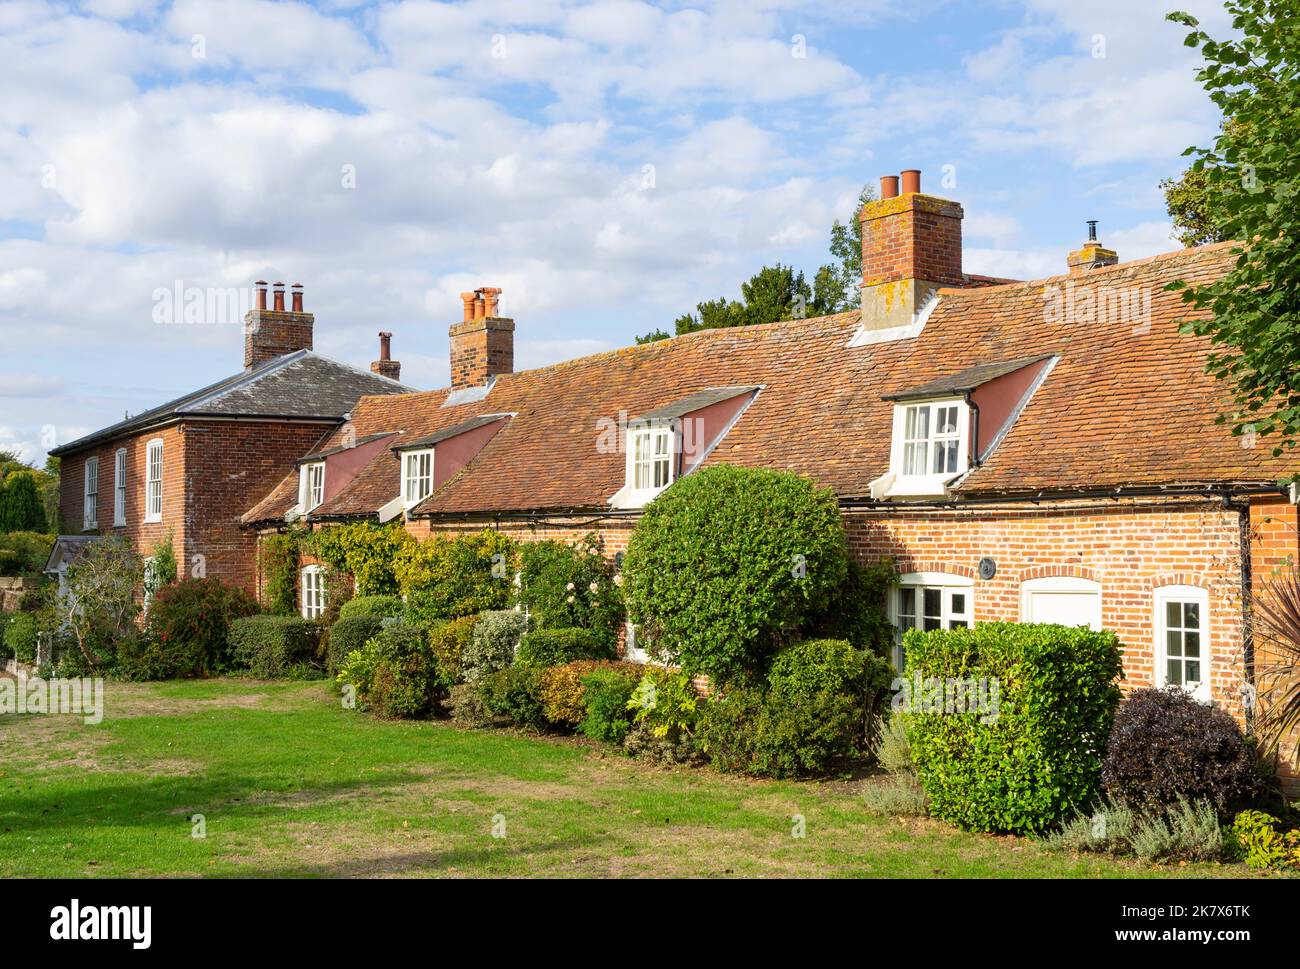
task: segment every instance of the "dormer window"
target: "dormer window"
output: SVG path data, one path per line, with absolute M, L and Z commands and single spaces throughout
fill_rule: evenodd
M 434 449 L 404 451 L 402 455 L 403 473 L 403 483 L 402 492 L 404 508 L 410 509 L 432 494 Z
M 300 506 L 303 514 L 308 513 L 320 505 L 323 500 L 323 490 L 325 471 L 325 461 L 303 464 L 300 470 Z
M 894 408 L 890 472 L 872 485 L 872 493 L 875 498 L 943 496 L 949 483 L 970 468 L 971 408 L 964 400 L 949 398 L 900 402 Z
M 650 498 L 668 486 L 673 481 L 673 455 L 674 433 L 671 425 L 653 425 L 648 427 L 629 429 L 627 446 L 628 458 L 627 481 L 632 491 L 641 497 Z

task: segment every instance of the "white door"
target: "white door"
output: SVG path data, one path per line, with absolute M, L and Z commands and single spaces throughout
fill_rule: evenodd
M 1101 590 L 1099 584 L 1088 580 L 1068 577 L 1054 577 L 1032 580 L 1023 584 L 1022 601 L 1022 619 L 1027 622 L 1060 624 L 1066 626 L 1086 626 L 1095 630 L 1101 630 Z

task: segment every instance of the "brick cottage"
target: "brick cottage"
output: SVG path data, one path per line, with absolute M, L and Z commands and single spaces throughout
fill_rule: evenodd
M 919 171 L 882 179 L 881 199 L 864 207 L 862 309 L 832 316 L 694 333 L 523 372 L 513 371 L 513 320 L 500 316 L 498 288 L 463 294 L 463 320 L 450 327 L 452 386 L 420 393 L 333 365 L 340 391 L 323 403 L 316 374 L 284 373 L 280 381 L 314 411 L 278 418 L 255 399 L 263 368 L 292 368 L 304 336 L 286 330 L 242 378 L 254 386 L 236 395 L 248 413 L 216 421 L 194 415 L 195 403 L 163 407 L 167 421 L 142 417 L 64 448 L 64 513 L 110 532 L 108 487 L 98 493 L 96 518 L 83 516 L 85 458 L 96 455 L 106 470 L 120 447 L 128 454 L 127 534 L 145 538 L 171 526 L 187 553 L 219 544 L 207 572 L 252 586 L 256 569 L 254 539 L 302 519 L 315 528 L 344 520 L 401 521 L 416 536 L 493 527 L 523 540 L 601 533 L 608 556 L 622 551 L 643 507 L 679 476 L 715 463 L 790 469 L 833 489 L 840 499 L 853 553 L 865 562 L 889 560 L 901 574 L 888 606 L 897 626 L 931 628 L 989 620 L 1053 621 L 1114 629 L 1125 643 L 1127 687 L 1178 684 L 1243 716 L 1244 687 L 1256 677 L 1249 599 L 1300 552 L 1294 494 L 1277 482 L 1296 468 L 1214 422 L 1226 405 L 1225 389 L 1204 373 L 1207 341 L 1178 332 L 1185 306 L 1166 283 L 1216 279 L 1234 258 L 1228 243 L 1123 264 L 1091 234 L 1058 277 L 1028 282 L 973 276 L 962 270 L 961 205 L 921 193 Z M 139 485 L 150 439 L 161 438 L 170 463 L 152 533 L 143 530 L 150 494 Z M 304 613 L 321 609 L 320 573 L 309 565 L 302 576 Z M 197 400 L 232 396 L 209 388 Z

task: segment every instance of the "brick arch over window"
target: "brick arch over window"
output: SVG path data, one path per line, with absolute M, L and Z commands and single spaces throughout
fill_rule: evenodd
M 1211 592 L 1213 588 L 1211 581 L 1196 573 L 1165 573 L 1143 580 L 1142 587 L 1144 591 L 1151 592 L 1161 588 L 1175 586 L 1189 586 L 1203 589 Z
M 950 562 L 931 560 L 915 560 L 905 557 L 895 557 L 893 563 L 896 569 L 900 574 L 921 573 L 941 573 L 960 576 L 972 579 L 977 578 L 977 570 L 971 566 L 957 564 Z
M 1095 570 L 1080 566 L 1072 565 L 1053 565 L 1051 566 L 1041 566 L 1022 570 L 1019 579 L 1020 583 L 1043 578 L 1066 577 L 1082 579 L 1098 583 L 1100 580 Z

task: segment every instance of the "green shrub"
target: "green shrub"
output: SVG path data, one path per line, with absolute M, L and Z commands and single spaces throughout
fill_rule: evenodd
M 1097 799 L 1104 747 L 1119 700 L 1118 678 L 1122 676 L 1120 645 L 1113 633 L 1041 624 L 987 623 L 973 627 L 925 632 L 910 629 L 904 638 L 910 682 L 896 703 L 907 706 L 908 737 L 917 773 L 930 799 L 931 813 L 973 831 L 1047 832 Z M 985 706 L 965 701 L 936 707 L 933 686 L 943 687 L 950 701 L 956 685 L 980 687 Z
M 462 675 L 467 683 L 476 683 L 489 674 L 510 666 L 513 662 L 522 637 L 530 627 L 528 617 L 512 610 L 496 610 L 481 613 L 468 642 L 462 652 Z
M 236 663 L 247 669 L 256 677 L 270 679 L 281 678 L 301 678 L 300 666 L 308 662 L 315 652 L 319 630 L 316 624 L 301 617 L 269 614 L 244 617 L 230 622 L 230 640 Z
M 586 629 L 538 629 L 525 634 L 520 643 L 515 659 L 516 664 L 538 667 L 560 665 L 582 659 L 601 659 L 612 660 L 616 658 L 615 646 L 602 632 Z
M 146 599 L 152 599 L 160 589 L 177 581 L 178 577 L 178 565 L 175 553 L 173 532 L 169 530 L 164 538 L 154 546 L 145 565 L 143 585 Z
M 157 645 L 151 650 L 154 678 L 193 677 L 229 670 L 232 663 L 229 636 L 230 623 L 236 619 L 256 614 L 258 610 L 255 600 L 242 589 L 230 586 L 215 578 L 183 580 L 160 589 L 151 603 L 148 616 L 148 637 Z
M 474 729 L 491 726 L 493 716 L 484 703 L 480 689 L 474 685 L 463 683 L 452 687 L 449 693 L 448 704 L 451 710 L 452 721 L 459 727 Z
M 343 604 L 340 609 L 339 618 L 350 618 L 360 616 L 398 618 L 402 616 L 405 606 L 399 595 L 358 595 Z
M 901 817 L 920 817 L 928 814 L 928 799 L 924 789 L 911 772 L 903 772 L 870 781 L 863 788 L 864 805 L 869 812 L 880 816 Z
M 1102 800 L 1093 811 L 1081 811 L 1064 823 L 1060 829 L 1049 834 L 1044 841 L 1048 847 L 1057 850 L 1070 850 L 1088 853 L 1127 854 L 1132 852 L 1131 840 L 1136 826 L 1140 819 L 1126 803 L 1118 801 L 1114 802 Z
M 41 574 L 48 560 L 56 539 L 55 535 L 24 531 L 15 531 L 0 535 L 0 576 L 17 576 Z
M 707 673 L 720 686 L 742 677 L 757 680 L 775 648 L 828 605 L 832 593 L 845 581 L 848 557 L 836 495 L 793 473 L 717 465 L 683 477 L 647 506 L 631 537 L 623 566 L 629 614 L 667 659 L 692 672 Z
M 627 708 L 633 712 L 633 725 L 646 731 L 653 737 L 674 744 L 690 742 L 699 718 L 700 697 L 689 674 L 660 667 L 647 667 L 627 703 Z
M 299 567 L 301 555 L 302 535 L 300 529 L 292 529 L 267 536 L 261 540 L 260 553 L 260 563 L 269 612 L 288 615 L 297 613 Z
M 448 682 L 452 684 L 463 682 L 462 661 L 464 651 L 469 642 L 478 619 L 476 615 L 470 615 L 431 626 L 429 635 L 431 647 Z
M 384 628 L 360 650 L 349 654 L 337 678 L 339 686 L 353 685 L 360 708 L 391 718 L 419 718 L 435 713 L 446 697 L 449 684 L 440 670 L 424 628 L 408 625 L 391 625 Z
M 753 771 L 757 725 L 762 715 L 764 698 L 763 693 L 757 688 L 732 688 L 702 704 L 696 727 L 695 745 L 717 770 L 729 773 L 748 773 Z
M 637 664 L 622 663 L 596 669 L 582 678 L 584 714 L 577 728 L 588 738 L 604 742 L 621 744 L 626 738 L 632 723 L 632 714 L 628 708 L 628 702 L 642 675 L 642 668 Z
M 886 602 L 897 575 L 891 563 L 883 562 L 865 566 L 850 558 L 843 582 L 829 593 L 827 605 L 805 620 L 804 635 L 811 639 L 819 638 L 848 640 L 856 647 L 878 655 L 888 655 L 894 644 L 894 628 L 888 617 Z
M 537 629 L 585 628 L 601 632 L 613 643 L 625 619 L 621 593 L 615 584 L 613 566 L 601 555 L 601 541 L 594 532 L 575 545 L 554 541 L 529 542 L 522 545 L 519 598 Z
M 355 616 L 343 616 L 330 628 L 326 661 L 326 665 L 329 672 L 336 675 L 341 669 L 347 658 L 352 652 L 361 650 L 369 640 L 378 634 L 383 627 L 384 623 L 382 617 L 371 615 L 357 615 Z
M 29 665 L 35 661 L 40 625 L 37 612 L 19 612 L 12 615 L 4 634 L 4 642 L 8 651 L 18 662 Z
M 912 760 L 910 745 L 907 738 L 906 714 L 900 711 L 891 716 L 885 726 L 875 753 L 880 766 L 890 773 L 916 773 Z
M 564 728 L 575 728 L 587 715 L 585 696 L 585 678 L 591 673 L 601 669 L 610 670 L 624 666 L 621 662 L 602 660 L 578 660 L 568 663 L 541 668 L 539 695 L 543 705 L 543 714 L 549 723 Z
M 507 536 L 489 529 L 480 532 L 452 537 L 435 535 L 422 542 L 405 542 L 398 548 L 392 562 L 394 572 L 409 613 L 413 618 L 426 623 L 507 608 L 515 598 L 513 580 L 518 567 L 519 554 L 517 544 Z
M 378 526 L 372 522 L 359 522 L 328 526 L 312 533 L 304 541 L 312 555 L 328 565 L 334 572 L 350 574 L 355 578 L 356 596 L 393 595 L 400 591 L 396 565 L 400 556 L 416 544 L 416 540 L 405 530 L 400 521 Z
M 696 738 L 698 747 L 719 770 L 780 778 L 824 773 L 834 759 L 853 752 L 859 712 L 856 702 L 850 695 L 823 690 L 809 695 L 794 695 L 772 690 L 733 689 L 703 705 Z
M 1143 808 L 1166 808 L 1183 801 L 1211 800 L 1224 819 L 1259 795 L 1263 786 L 1254 746 L 1246 739 L 1236 721 L 1225 710 L 1201 703 L 1177 687 L 1164 690 L 1135 690 L 1121 704 L 1110 731 L 1102 777 L 1108 795 Z
M 5 634 L 10 621 L 10 614 L 0 611 L 0 665 L 12 657 L 13 653 L 5 641 Z
M 484 709 L 492 715 L 508 719 L 516 726 L 541 732 L 547 728 L 548 722 L 544 714 L 540 693 L 541 687 L 541 669 L 513 665 L 488 674 L 479 682 L 479 693 Z
M 1145 861 L 1214 861 L 1223 857 L 1225 850 L 1216 807 L 1211 802 L 1203 800 L 1192 803 L 1181 797 L 1175 806 L 1146 815 L 1136 822 L 1129 839 L 1134 853 Z
M 854 647 L 846 640 L 805 640 L 786 646 L 774 658 L 767 678 L 769 694 L 793 703 L 810 702 L 820 694 L 828 693 L 848 698 L 851 702 L 852 714 L 844 740 L 844 753 L 866 749 L 879 713 L 884 707 L 895 673 L 890 662 L 875 654 Z
M 1300 830 L 1285 830 L 1278 818 L 1257 810 L 1246 810 L 1237 814 L 1227 833 L 1229 848 L 1234 857 L 1244 860 L 1248 866 L 1258 869 L 1285 868 L 1300 868 Z

